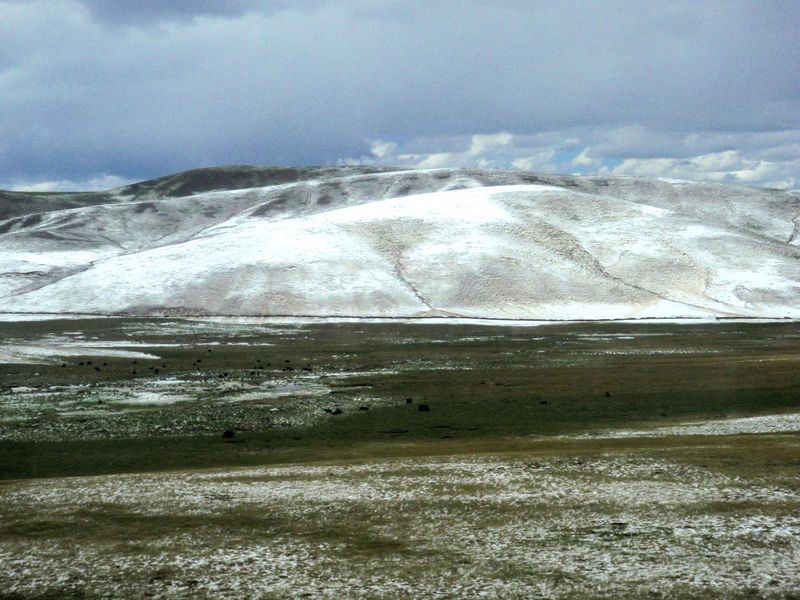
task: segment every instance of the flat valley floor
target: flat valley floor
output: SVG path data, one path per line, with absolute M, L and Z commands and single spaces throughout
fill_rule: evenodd
M 475 598 L 640 598 L 800 598 L 800 325 L 796 322 L 584 322 L 518 326 L 431 322 L 335 322 L 213 318 L 76 318 L 55 320 L 0 322 L 0 598 Z

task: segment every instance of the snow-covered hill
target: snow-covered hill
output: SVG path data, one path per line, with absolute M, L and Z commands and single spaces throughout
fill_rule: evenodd
M 639 317 L 800 317 L 800 196 L 783 191 L 633 178 L 539 176 L 524 172 L 453 169 L 398 171 L 366 167 L 283 169 L 229 167 L 193 171 L 96 194 L 47 195 L 0 194 L 0 205 L 11 218 L 0 221 L 0 312 L 367 316 L 402 317 L 444 315 L 497 318 L 588 319 Z

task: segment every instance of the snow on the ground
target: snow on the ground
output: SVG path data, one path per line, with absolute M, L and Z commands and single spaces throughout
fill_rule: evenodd
M 623 318 L 800 317 L 800 251 L 787 243 L 798 208 L 793 196 L 762 190 L 629 179 L 549 177 L 550 183 L 522 183 L 523 174 L 442 170 L 364 175 L 245 190 L 199 194 L 188 200 L 115 205 L 105 217 L 120 248 L 79 268 L 23 276 L 24 261 L 7 260 L 5 282 L 17 292 L 0 298 L 0 311 L 158 313 L 165 310 L 186 314 L 388 317 L 446 316 L 503 319 L 619 319 Z M 20 254 L 45 243 L 17 227 L 0 238 L 0 245 Z M 48 262 L 71 242 L 50 240 Z M 79 216 L 93 208 L 69 210 L 72 220 Z
M 328 464 L 37 480 L 5 484 L 0 490 L 0 508 L 8 528 L 38 526 L 35 536 L 0 538 L 0 583 L 11 595 L 118 597 L 230 598 L 259 597 L 380 598 L 682 597 L 721 596 L 788 597 L 800 586 L 800 523 L 797 494 L 791 488 L 771 480 L 719 472 L 673 460 L 627 455 L 604 454 L 583 457 L 543 456 L 423 458 L 374 461 L 363 464 Z M 65 539 L 70 526 L 78 528 Z
M 53 364 L 64 358 L 82 356 L 100 356 L 122 358 L 147 359 L 158 359 L 159 356 L 146 352 L 127 350 L 116 350 L 100 344 L 96 345 L 87 345 L 75 343 L 42 342 L 44 343 L 10 343 L 0 344 L 0 363 L 33 364 Z
M 606 438 L 652 437 L 697 435 L 699 436 L 716 435 L 761 434 L 766 433 L 785 433 L 800 432 L 800 413 L 783 414 L 709 420 L 698 422 L 683 423 L 679 425 L 640 430 L 611 430 L 584 434 L 570 437 L 583 438 L 591 438 L 595 437 Z
M 106 318 L 106 315 L 78 313 L 34 313 L 36 312 L 26 313 L 0 312 L 0 322 L 19 322 L 57 320 L 78 320 L 90 318 Z

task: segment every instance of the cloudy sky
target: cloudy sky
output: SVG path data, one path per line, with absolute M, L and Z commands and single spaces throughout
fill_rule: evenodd
M 608 173 L 733 182 L 759 186 L 800 188 L 800 4 L 795 0 L 713 1 L 347 0 L 0 0 L 0 188 L 44 190 L 103 188 L 201 166 L 228 164 L 333 164 L 361 162 L 420 167 L 481 166 L 564 173 Z

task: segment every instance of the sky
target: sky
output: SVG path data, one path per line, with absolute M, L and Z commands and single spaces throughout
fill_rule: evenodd
M 737 183 L 754 186 L 800 189 L 800 3 L 796 0 L 713 1 L 585 0 L 0 0 L 0 188 L 37 191 L 108 188 L 193 168 L 226 164 L 293 165 L 364 163 L 429 168 L 454 166 L 520 169 L 543 173 L 612 174 Z

